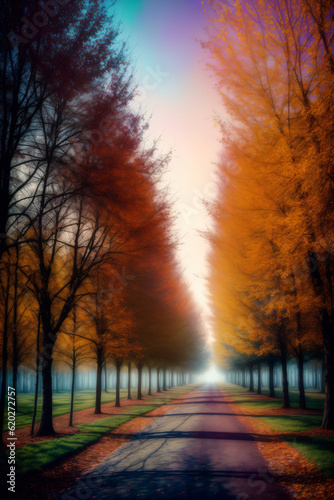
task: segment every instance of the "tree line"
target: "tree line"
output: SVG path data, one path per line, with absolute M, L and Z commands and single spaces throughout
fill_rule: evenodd
M 159 154 L 156 143 L 147 144 L 144 137 L 149 124 L 140 113 L 131 108 L 136 89 L 126 47 L 120 39 L 110 5 L 104 2 L 88 3 L 82 0 L 41 2 L 13 0 L 4 2 L 1 20 L 1 87 L 0 238 L 0 293 L 2 376 L 0 414 L 2 430 L 9 369 L 16 389 L 18 370 L 23 363 L 31 364 L 36 373 L 36 402 L 39 376 L 43 387 L 42 417 L 38 432 L 40 436 L 53 434 L 52 411 L 52 376 L 53 358 L 70 366 L 72 374 L 72 414 L 75 379 L 78 367 L 94 360 L 97 376 L 95 412 L 101 413 L 102 368 L 112 361 L 118 373 L 124 362 L 137 367 L 139 385 L 143 367 L 184 371 L 195 368 L 205 357 L 202 327 L 174 256 L 176 243 L 172 229 L 173 221 L 168 193 L 162 188 L 161 176 L 168 166 L 169 156 Z
M 333 158 L 334 106 L 334 65 L 333 50 L 334 22 L 332 1 L 324 0 L 252 0 L 248 3 L 212 1 L 208 42 L 203 44 L 212 56 L 212 66 L 228 118 L 220 120 L 223 152 L 217 169 L 220 186 L 220 198 L 209 207 L 215 227 L 206 235 L 212 243 L 210 284 L 219 361 L 236 370 L 249 370 L 251 379 L 255 365 L 259 373 L 264 362 L 269 366 L 269 382 L 273 396 L 273 366 L 280 361 L 283 375 L 284 407 L 289 407 L 288 361 L 294 359 L 298 365 L 300 406 L 305 407 L 304 366 L 305 360 L 316 359 L 324 362 L 325 400 L 323 428 L 334 428 L 334 262 L 333 258 L 334 184 Z

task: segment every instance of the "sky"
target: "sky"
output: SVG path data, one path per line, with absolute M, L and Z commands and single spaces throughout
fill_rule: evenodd
M 208 337 L 212 338 L 209 322 L 210 312 L 206 289 L 208 242 L 200 236 L 199 231 L 206 229 L 210 223 L 209 217 L 201 201 L 203 198 L 212 199 L 216 196 L 215 165 L 221 148 L 218 129 L 215 125 L 214 113 L 223 114 L 213 77 L 206 65 L 208 56 L 199 42 L 205 38 L 205 27 L 208 21 L 200 0 L 118 0 L 116 7 L 116 19 L 121 21 L 121 37 L 126 40 L 131 54 L 130 62 L 134 64 L 136 77 L 140 90 L 139 102 L 147 116 L 151 116 L 150 121 L 149 138 L 160 138 L 158 149 L 165 153 L 172 149 L 172 158 L 168 171 L 165 175 L 174 204 L 174 210 L 177 216 L 175 226 L 180 244 L 177 253 L 185 278 L 202 313 Z

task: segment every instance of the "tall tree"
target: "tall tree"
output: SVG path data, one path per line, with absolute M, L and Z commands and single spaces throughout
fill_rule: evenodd
M 219 79 L 219 90 L 231 119 L 228 130 L 222 125 L 226 149 L 222 173 L 231 185 L 228 202 L 225 187 L 222 191 L 225 201 L 219 208 L 224 217 L 244 219 L 245 225 L 238 224 L 238 238 L 228 239 L 228 245 L 237 249 L 238 263 L 251 264 L 250 277 L 254 268 L 258 277 L 262 274 L 264 279 L 242 289 L 259 307 L 264 316 L 276 318 L 277 332 L 284 335 L 294 349 L 301 337 L 307 338 L 309 332 L 300 332 L 300 326 L 315 318 L 310 303 L 315 306 L 321 327 L 327 362 L 327 393 L 323 426 L 329 428 L 334 427 L 333 396 L 333 347 L 332 254 L 328 246 L 332 233 L 332 157 L 327 147 L 333 137 L 332 115 L 333 109 L 333 58 L 330 50 L 333 28 L 330 2 L 297 1 L 292 4 L 273 1 L 264 3 L 254 0 L 246 4 L 238 2 L 228 5 L 219 1 L 213 2 L 214 17 L 211 23 L 211 39 L 206 45 L 213 57 L 213 66 Z M 216 223 L 217 241 L 223 235 L 226 220 Z M 273 277 L 267 280 L 269 270 L 275 269 Z M 230 169 L 231 164 L 238 170 L 237 174 Z M 258 271 L 253 267 L 257 257 Z M 283 357 L 286 348 L 281 344 Z
M 71 392 L 70 409 L 69 426 L 73 426 L 73 421 L 74 401 L 77 370 L 79 366 L 91 360 L 90 346 L 88 344 L 82 337 L 78 337 L 77 334 L 78 330 L 82 329 L 82 326 L 78 320 L 78 308 L 74 306 L 71 315 L 69 315 L 68 320 L 64 323 L 64 327 L 57 339 L 55 347 L 54 356 L 56 363 L 61 366 L 63 365 L 70 369 L 72 379 L 71 382 Z
M 113 23 L 113 19 L 104 3 L 94 5 L 81 0 L 66 2 L 41 3 L 34 0 L 4 0 L 0 24 L 0 62 L 1 74 L 0 87 L 1 101 L 0 110 L 1 116 L 0 181 L 0 256 L 7 247 L 14 244 L 18 223 L 22 230 L 30 225 L 27 210 L 34 198 L 36 185 L 33 181 L 38 174 L 41 164 L 36 159 L 36 136 L 40 127 L 38 113 L 48 111 L 50 98 L 56 99 L 64 105 L 74 99 L 83 92 L 87 92 L 92 84 L 112 70 L 120 68 L 124 59 L 122 46 L 117 44 L 117 31 Z M 84 120 L 78 128 L 83 128 Z

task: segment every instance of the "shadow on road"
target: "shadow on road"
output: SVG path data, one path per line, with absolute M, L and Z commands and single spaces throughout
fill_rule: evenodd
M 216 498 L 226 500 L 285 500 L 289 498 L 275 477 L 271 474 L 257 449 L 255 441 L 272 441 L 274 436 L 251 435 L 232 411 L 228 414 L 228 407 L 216 407 L 226 403 L 218 391 L 195 391 L 194 396 L 169 403 L 173 408 L 136 435 L 124 434 L 131 440 L 117 451 L 107 458 L 89 474 L 80 478 L 76 484 L 59 496 L 59 500 L 88 500 L 139 499 L 148 500 L 167 499 L 212 500 Z M 218 411 L 227 409 L 226 413 Z
M 144 440 L 151 439 L 183 439 L 187 438 L 190 439 L 201 439 L 222 440 L 220 439 L 229 440 L 248 440 L 246 441 L 253 440 L 251 435 L 247 433 L 225 432 L 196 431 L 167 431 L 165 432 L 145 432 L 139 433 L 135 435 L 134 439 Z
M 287 500 L 287 496 L 280 490 L 272 489 L 276 480 L 267 470 L 246 469 L 242 471 L 234 470 L 205 470 L 205 464 L 201 464 L 201 468 L 195 470 L 190 467 L 195 465 L 193 461 L 189 462 L 189 470 L 175 470 L 171 471 L 161 470 L 147 471 L 143 470 L 127 471 L 114 470 L 109 468 L 82 478 L 75 487 L 62 493 L 57 500 L 92 499 L 96 500 L 129 499 L 156 500 L 161 498 L 169 500 L 180 498 L 187 500 L 212 500 L 216 498 L 227 500 L 255 500 L 259 499 L 278 500 Z M 238 486 L 231 491 L 231 483 L 235 484 L 236 480 Z
M 166 403 L 166 405 L 176 406 L 177 405 L 185 405 L 190 404 L 195 405 L 205 404 L 203 405 L 212 404 L 228 404 L 228 402 L 224 401 L 213 400 L 201 401 L 194 401 L 190 400 L 186 402 L 177 403 L 173 402 L 174 403 Z

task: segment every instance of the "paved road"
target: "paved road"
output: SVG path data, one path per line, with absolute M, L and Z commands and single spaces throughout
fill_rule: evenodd
M 201 390 L 195 391 L 179 399 L 176 407 L 149 425 L 133 439 L 105 460 L 89 474 L 83 477 L 80 483 L 58 497 L 63 500 L 86 500 L 92 498 L 97 500 L 130 499 L 176 499 L 209 500 L 217 498 L 229 500 L 284 500 L 288 498 L 268 470 L 247 430 L 240 422 L 215 386 L 204 386 Z

